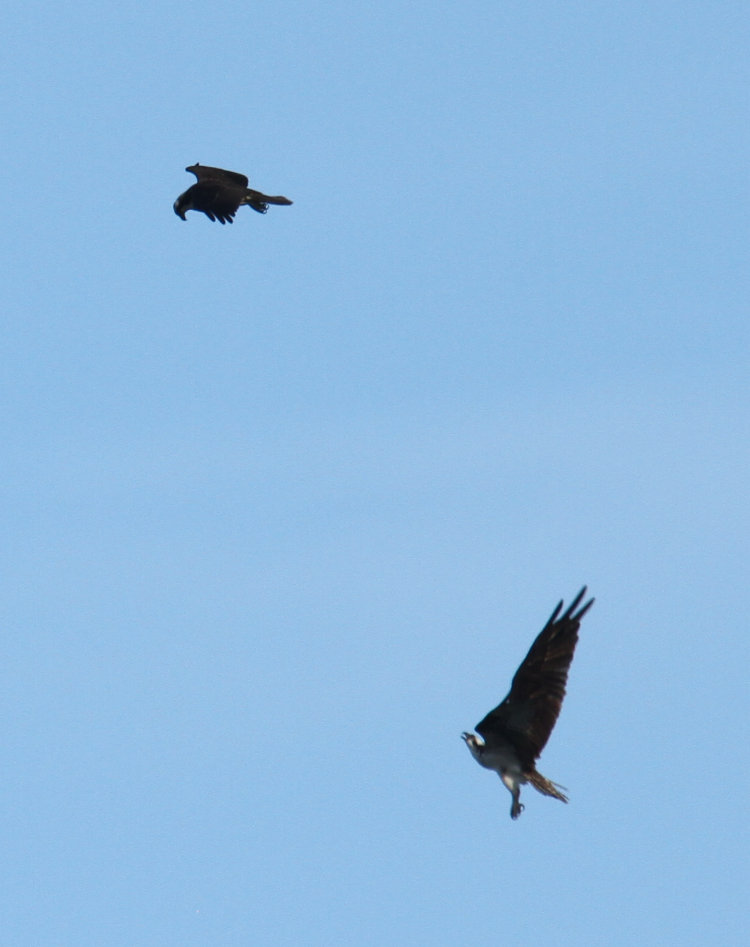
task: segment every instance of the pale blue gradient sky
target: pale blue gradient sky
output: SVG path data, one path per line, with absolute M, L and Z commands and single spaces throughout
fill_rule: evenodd
M 2 943 L 10 945 L 207 945 L 577 945 L 737 945 L 746 933 L 748 732 L 748 304 L 749 24 L 745 3 L 380 3 L 374 11 L 350 3 L 84 4 L 25 4 L 6 25 L 2 106 L 5 172 L 2 409 L 3 814 Z M 598 601 L 585 620 L 563 713 L 539 769 L 569 789 L 569 807 L 526 791 L 524 816 L 512 824 L 507 791 L 473 762 L 458 738 L 505 694 L 513 672 L 559 597 L 569 600 L 585 582 Z M 195 161 L 248 173 L 252 185 L 295 201 L 262 217 L 242 208 L 231 228 L 171 212 Z

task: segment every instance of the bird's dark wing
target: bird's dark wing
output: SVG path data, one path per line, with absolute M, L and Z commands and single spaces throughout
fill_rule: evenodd
M 191 197 L 193 209 L 205 213 L 212 221 L 217 220 L 223 224 L 227 222 L 232 223 L 244 193 L 245 188 L 231 187 L 210 180 L 199 182 L 191 187 L 187 193 Z
M 248 178 L 242 174 L 218 168 L 208 166 L 204 166 L 197 163 L 192 166 L 188 166 L 185 170 L 195 175 L 199 182 L 209 180 L 234 186 L 248 187 Z
M 586 592 L 585 586 L 562 616 L 562 600 L 532 645 L 527 655 L 514 676 L 509 694 L 498 707 L 485 716 L 475 729 L 488 741 L 494 734 L 512 741 L 524 766 L 532 766 L 547 742 L 557 720 L 565 693 L 568 674 L 577 642 L 580 621 L 594 602 L 593 598 L 576 612 Z

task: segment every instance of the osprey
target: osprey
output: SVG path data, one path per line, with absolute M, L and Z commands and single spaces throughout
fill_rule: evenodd
M 291 205 L 293 202 L 282 196 L 269 196 L 248 187 L 248 179 L 244 174 L 196 164 L 185 169 L 195 175 L 198 181 L 178 197 L 173 206 L 176 214 L 184 220 L 189 209 L 203 212 L 213 221 L 218 220 L 222 225 L 227 222 L 231 223 L 240 205 L 247 204 L 258 212 L 265 214 L 269 204 L 284 205 Z
M 562 616 L 563 600 L 559 603 L 535 641 L 513 678 L 510 691 L 501 704 L 485 716 L 475 728 L 480 735 L 464 732 L 462 736 L 475 760 L 484 767 L 496 771 L 512 796 L 511 819 L 517 819 L 524 807 L 520 802 L 520 786 L 528 782 L 540 793 L 568 802 L 560 787 L 536 771 L 535 763 L 547 742 L 561 710 L 569 670 L 577 643 L 580 621 L 594 602 L 593 598 L 575 612 L 586 592 L 585 586 Z

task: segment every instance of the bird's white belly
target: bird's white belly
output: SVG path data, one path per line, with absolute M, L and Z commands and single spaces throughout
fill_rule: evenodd
M 518 777 L 519 781 L 524 781 L 521 766 L 515 751 L 511 745 L 502 743 L 498 745 L 493 745 L 491 749 L 486 747 L 479 760 L 481 766 L 500 773 L 511 774 Z

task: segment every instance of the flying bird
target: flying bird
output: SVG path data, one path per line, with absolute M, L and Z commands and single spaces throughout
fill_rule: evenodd
M 203 212 L 212 221 L 218 220 L 222 225 L 227 222 L 232 223 L 239 206 L 246 204 L 259 213 L 266 214 L 269 204 L 282 205 L 291 205 L 292 201 L 282 196 L 269 196 L 248 187 L 248 179 L 244 174 L 197 164 L 184 169 L 195 175 L 198 181 L 177 198 L 173 206 L 176 214 L 184 220 L 187 211 L 192 210 Z
M 520 786 L 529 782 L 540 793 L 567 802 L 561 787 L 541 775 L 536 769 L 535 763 L 546 744 L 557 720 L 566 691 L 566 683 L 578 638 L 580 621 L 594 602 L 593 598 L 576 611 L 586 592 L 585 585 L 562 616 L 563 600 L 559 603 L 533 644 L 513 678 L 509 695 L 474 728 L 480 736 L 465 731 L 462 736 L 475 760 L 482 766 L 496 772 L 512 796 L 511 818 L 516 820 L 525 807 L 520 802 Z

